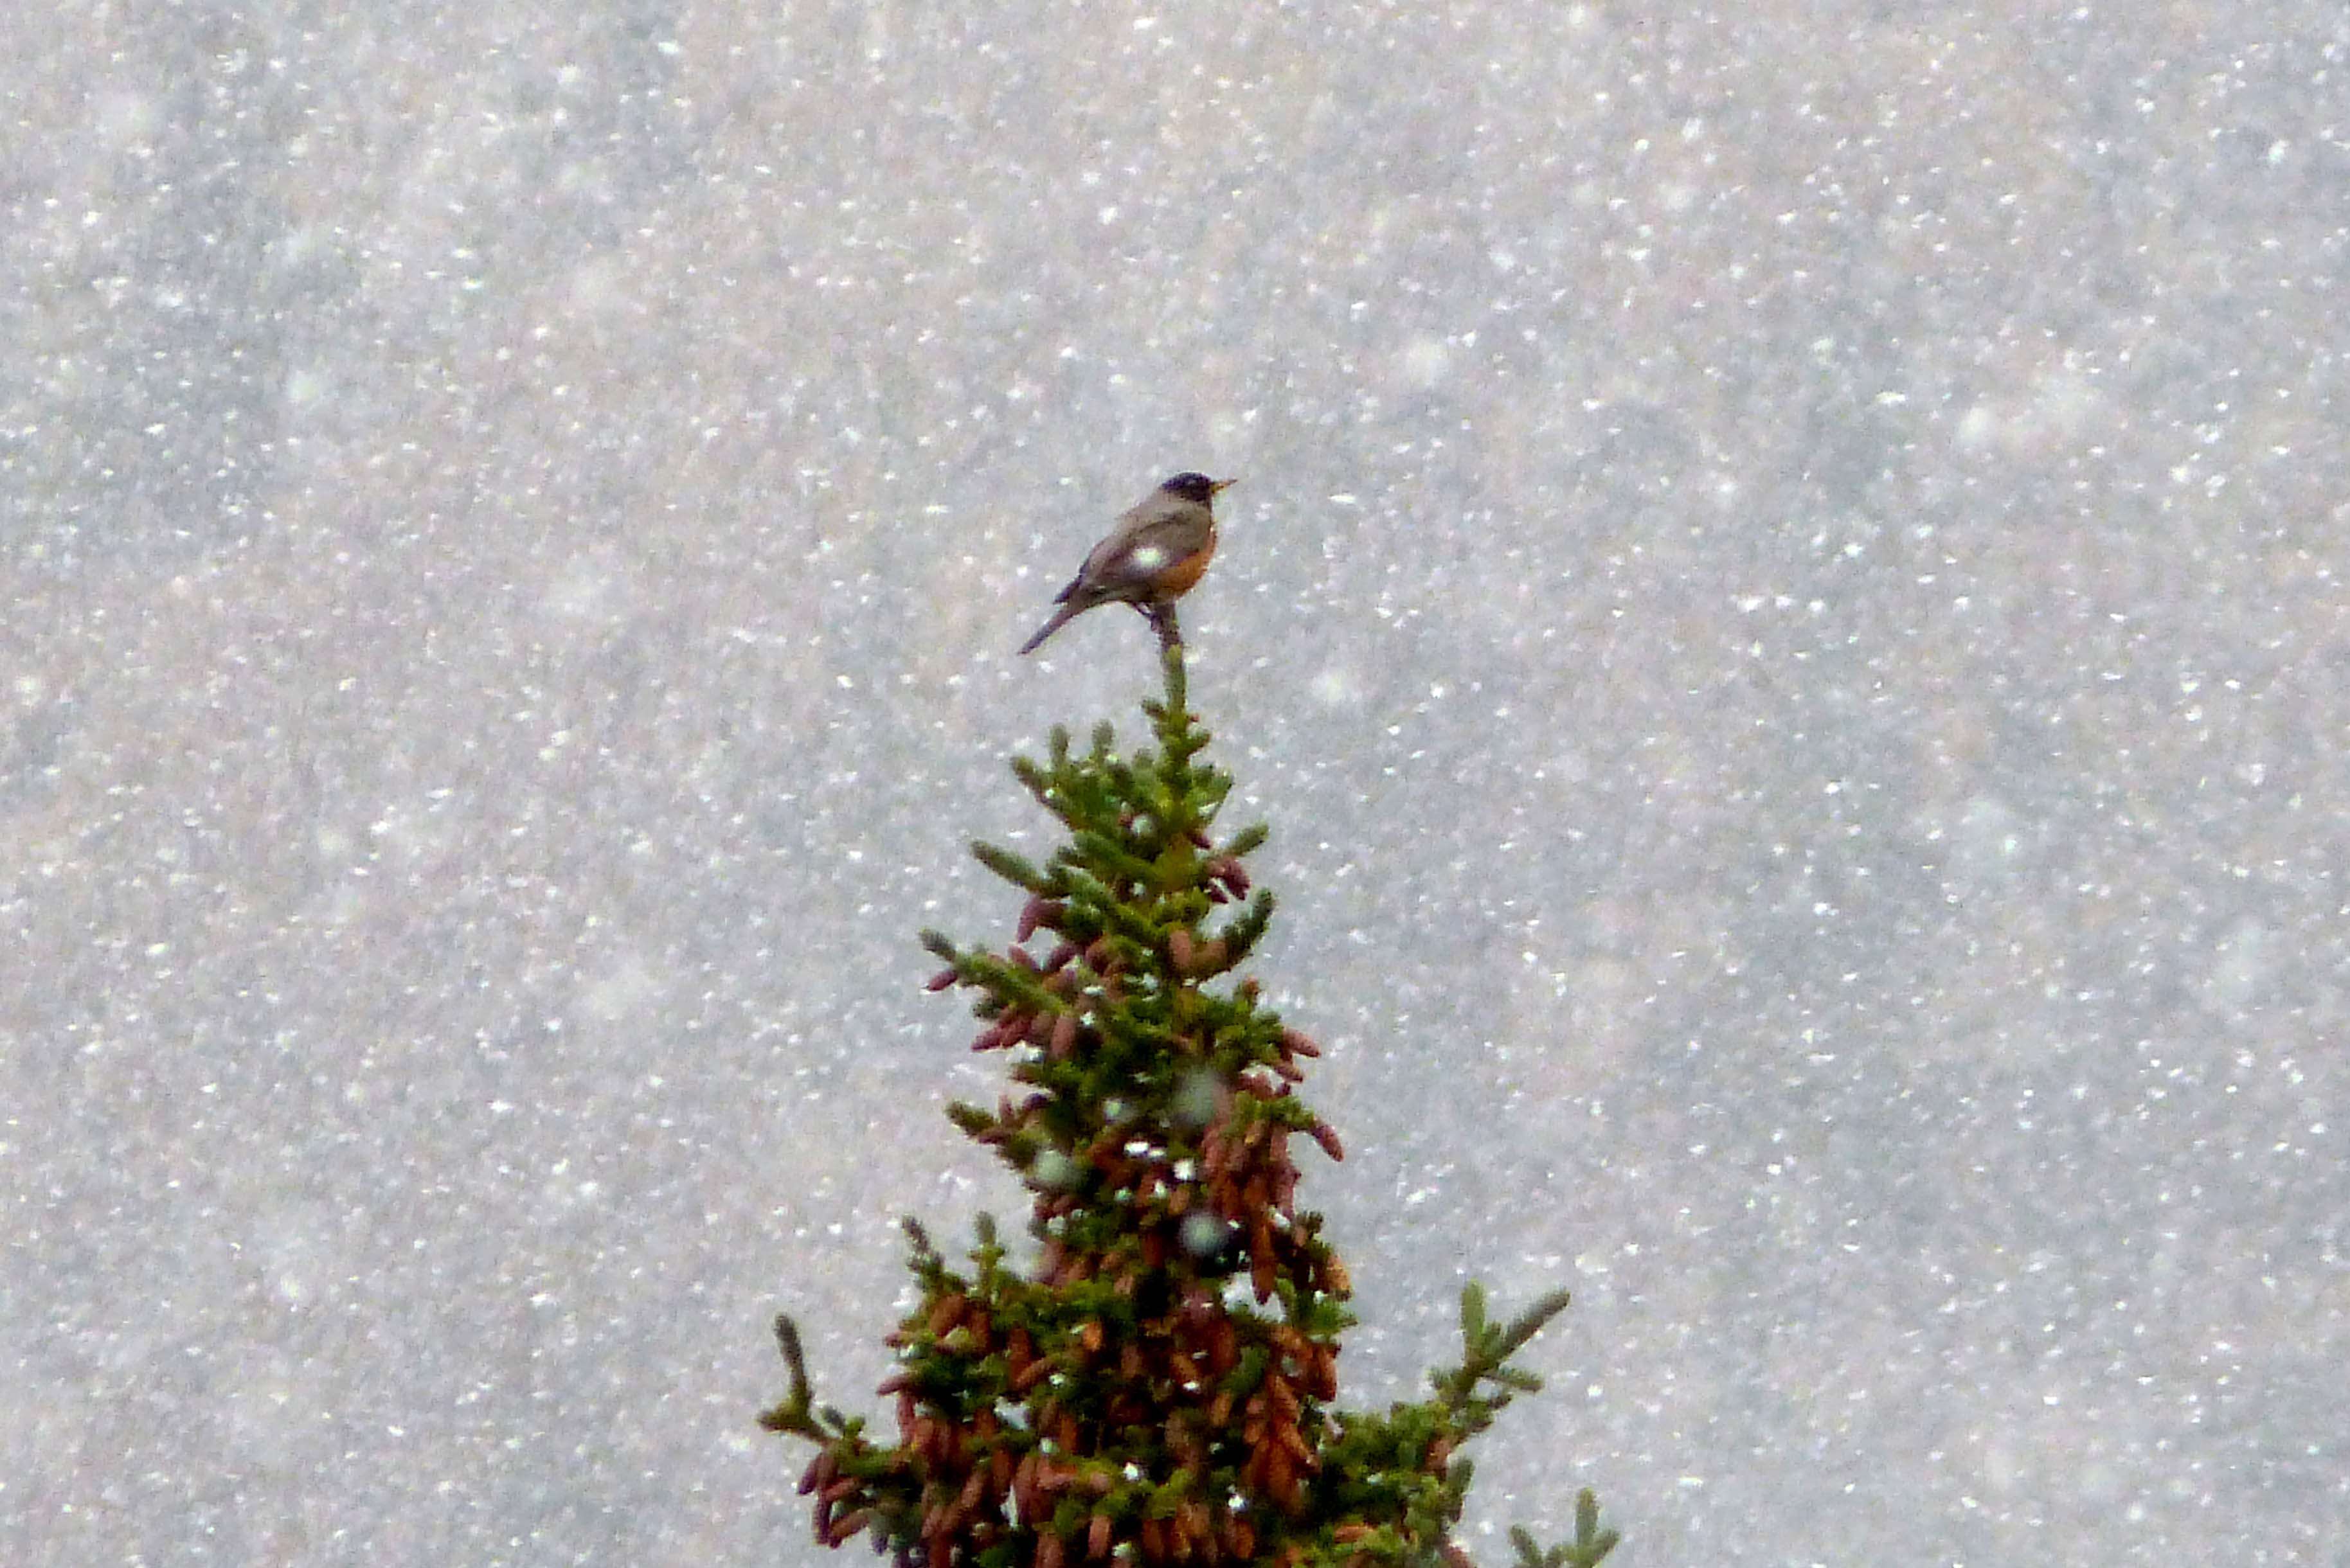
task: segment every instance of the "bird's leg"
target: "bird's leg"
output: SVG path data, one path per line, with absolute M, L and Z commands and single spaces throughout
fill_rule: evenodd
M 1168 602 L 1143 607 L 1143 612 L 1157 633 L 1163 651 L 1181 648 L 1182 642 L 1174 603 Z

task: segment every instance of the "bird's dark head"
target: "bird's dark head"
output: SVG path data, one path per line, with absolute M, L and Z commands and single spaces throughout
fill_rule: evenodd
M 1207 504 L 1214 494 L 1236 482 L 1230 480 L 1215 481 L 1197 472 L 1184 472 L 1165 480 L 1160 487 L 1163 491 L 1194 504 Z

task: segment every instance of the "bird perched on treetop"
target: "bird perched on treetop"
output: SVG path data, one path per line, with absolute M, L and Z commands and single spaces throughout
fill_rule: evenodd
M 1215 481 L 1193 471 L 1172 475 L 1120 516 L 1115 527 L 1090 552 L 1075 578 L 1055 597 L 1059 608 L 1018 651 L 1028 654 L 1076 615 L 1106 603 L 1131 604 L 1170 638 L 1169 607 L 1200 581 L 1217 546 L 1217 532 L 1211 507 L 1212 497 L 1235 481 Z

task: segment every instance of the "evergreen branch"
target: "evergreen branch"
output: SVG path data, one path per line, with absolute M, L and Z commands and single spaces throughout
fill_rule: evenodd
M 1068 1002 L 1045 987 L 1044 977 L 1037 971 L 984 952 L 954 952 L 947 943 L 948 951 L 932 948 L 949 960 L 957 981 L 983 989 L 989 995 L 974 1006 L 981 1016 L 993 1017 L 1011 1006 L 1031 1014 L 1059 1013 L 1068 1011 Z
M 1162 669 L 1167 694 L 1165 713 L 1178 716 L 1178 723 L 1186 711 L 1188 697 L 1188 680 L 1181 645 L 1178 643 L 1165 649 L 1162 653 Z
M 1592 1490 L 1585 1489 L 1577 1493 L 1575 1539 L 1543 1551 L 1532 1534 L 1522 1527 L 1513 1527 L 1508 1534 L 1517 1554 L 1514 1568 L 1596 1568 L 1620 1542 L 1619 1532 L 1600 1529 L 1597 1501 Z
M 1025 859 L 1010 851 L 984 841 L 973 840 L 970 846 L 971 853 L 982 865 L 1005 880 L 1034 893 L 1049 897 L 1057 891 L 1054 879 Z
M 971 1255 L 979 1269 L 978 1284 L 983 1291 L 992 1294 L 1000 1292 L 1006 1275 L 1002 1266 L 1006 1251 L 1001 1244 L 997 1225 L 992 1214 L 983 1211 L 975 1219 L 973 1228 L 977 1240 Z
M 1500 1343 L 1500 1354 L 1504 1357 L 1513 1354 L 1538 1334 L 1550 1320 L 1565 1310 L 1571 1303 L 1571 1293 L 1563 1288 L 1544 1294 L 1503 1329 Z
M 1015 777 L 1039 803 L 1049 810 L 1057 810 L 1055 798 L 1058 770 L 1049 770 L 1026 756 L 1015 756 L 1009 764 Z M 1066 732 L 1055 730 L 1056 738 L 1066 742 Z
M 801 1339 L 795 1323 L 788 1314 L 779 1314 L 774 1321 L 774 1334 L 787 1368 L 788 1391 L 783 1400 L 759 1416 L 759 1423 L 764 1429 L 798 1436 L 821 1444 L 858 1441 L 862 1421 L 846 1417 L 830 1406 L 815 1406 Z
M 930 1237 L 925 1227 L 914 1217 L 907 1216 L 900 1219 L 900 1229 L 909 1240 L 911 1264 L 918 1275 L 927 1283 L 949 1279 L 942 1255 Z
M 786 1431 L 820 1440 L 824 1435 L 811 1418 L 812 1389 L 806 1370 L 803 1346 L 794 1320 L 787 1314 L 778 1314 L 774 1322 L 774 1333 L 787 1367 L 788 1392 L 785 1399 L 762 1417 L 762 1424 L 771 1430 Z
M 1155 875 L 1152 862 L 1131 852 L 1118 836 L 1100 831 L 1080 830 L 1072 835 L 1073 846 L 1080 857 L 1098 874 L 1106 871 L 1121 879 L 1143 886 L 1149 885 Z
M 1613 1530 L 1602 1532 L 1598 1528 L 1599 1512 L 1596 1493 L 1586 1487 L 1578 1493 L 1576 1513 L 1576 1545 L 1581 1557 L 1575 1568 L 1592 1568 L 1619 1542 L 1620 1536 Z
M 1463 1356 L 1461 1366 L 1431 1374 L 1431 1382 L 1443 1407 L 1459 1420 L 1464 1432 L 1482 1431 L 1517 1391 L 1539 1391 L 1541 1379 L 1505 1363 L 1570 1303 L 1568 1291 L 1549 1292 L 1507 1324 L 1494 1325 L 1487 1320 L 1482 1287 L 1473 1281 L 1463 1287 L 1461 1309 Z M 1480 1385 L 1496 1385 L 1492 1393 L 1480 1396 Z
M 1230 961 L 1235 965 L 1248 956 L 1268 928 L 1274 909 L 1274 900 L 1270 889 L 1260 889 L 1242 913 L 1233 919 L 1222 933 Z
M 1084 867 L 1067 867 L 1063 868 L 1066 894 L 1071 905 L 1099 921 L 1102 929 L 1136 944 L 1145 951 L 1157 950 L 1161 937 L 1157 926 L 1114 889 Z

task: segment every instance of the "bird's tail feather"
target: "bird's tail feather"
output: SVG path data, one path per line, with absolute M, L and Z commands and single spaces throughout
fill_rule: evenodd
M 1020 656 L 1032 652 L 1086 607 L 1072 603 L 1064 603 L 1053 615 L 1018 650 Z

